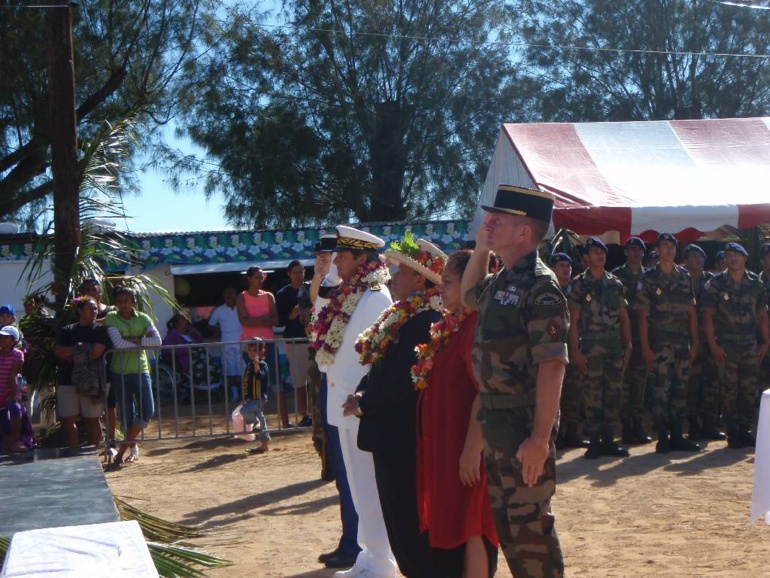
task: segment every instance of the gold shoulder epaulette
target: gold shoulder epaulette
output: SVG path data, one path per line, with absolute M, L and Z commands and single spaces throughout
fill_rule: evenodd
M 377 282 L 371 282 L 369 288 L 372 291 L 380 291 L 381 289 L 381 285 Z

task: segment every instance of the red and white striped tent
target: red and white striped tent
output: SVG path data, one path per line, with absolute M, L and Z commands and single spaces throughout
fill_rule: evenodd
M 554 227 L 570 229 L 581 235 L 602 235 L 607 241 L 621 242 L 634 234 L 653 241 L 658 232 L 674 233 L 683 241 L 690 241 L 725 226 L 744 228 L 770 223 L 770 118 L 599 123 L 503 124 L 478 204 L 492 204 L 498 184 L 505 183 L 550 191 L 556 195 Z M 484 216 L 478 208 L 471 231 L 475 231 Z

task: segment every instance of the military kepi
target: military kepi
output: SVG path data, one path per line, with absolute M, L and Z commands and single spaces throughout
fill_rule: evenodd
M 385 244 L 384 240 L 370 233 L 347 226 L 343 225 L 336 226 L 337 233 L 336 252 L 351 250 L 375 250 L 383 247 Z
M 337 234 L 325 234 L 321 236 L 318 242 L 315 243 L 314 249 L 313 253 L 331 253 L 335 250 L 337 243 Z
M 549 193 L 512 185 L 499 185 L 495 197 L 494 206 L 481 205 L 482 210 L 489 212 L 503 213 L 532 218 L 543 222 L 550 223 L 554 204 L 554 196 Z

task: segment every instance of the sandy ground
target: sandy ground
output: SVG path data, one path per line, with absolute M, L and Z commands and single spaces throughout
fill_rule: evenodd
M 664 456 L 656 455 L 652 446 L 633 448 L 630 459 L 585 461 L 581 449 L 561 453 L 557 469 L 559 484 L 553 503 L 569 576 L 590 577 L 691 577 L 700 576 L 743 577 L 770 576 L 770 528 L 761 521 L 751 526 L 748 521 L 753 477 L 753 453 L 741 450 L 726 450 L 724 442 L 712 442 L 703 452 L 693 455 L 674 453 Z M 334 573 L 315 562 L 319 553 L 333 549 L 339 536 L 339 513 L 334 484 L 320 481 L 320 461 L 312 448 L 309 431 L 275 436 L 270 453 L 251 456 L 243 451 L 253 444 L 227 436 L 144 442 L 140 460 L 106 476 L 114 493 L 147 512 L 174 521 L 218 530 L 214 536 L 198 542 L 207 550 L 234 561 L 236 566 L 209 572 L 212 577 L 328 577 Z M 511 577 L 502 558 L 499 577 Z

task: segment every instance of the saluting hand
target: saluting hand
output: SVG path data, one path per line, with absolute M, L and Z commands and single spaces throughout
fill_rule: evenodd
M 545 462 L 548 456 L 549 448 L 549 442 L 547 438 L 543 441 L 539 441 L 529 436 L 520 446 L 515 457 L 521 462 L 523 482 L 529 487 L 534 487 L 543 473 Z

